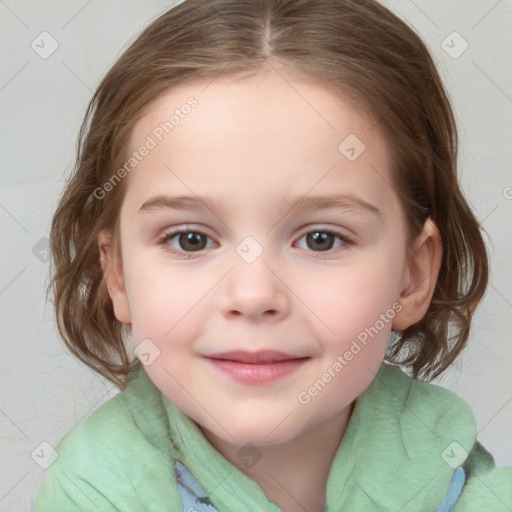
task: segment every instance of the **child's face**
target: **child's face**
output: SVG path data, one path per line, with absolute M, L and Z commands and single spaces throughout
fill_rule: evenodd
M 400 295 L 407 280 L 406 253 L 406 220 L 391 181 L 390 154 L 374 122 L 357 109 L 318 86 L 269 73 L 241 81 L 221 79 L 174 89 L 159 99 L 135 127 L 128 152 L 137 151 L 141 160 L 129 175 L 120 217 L 122 264 L 125 291 L 113 295 L 117 318 L 131 324 L 135 346 L 144 341 L 144 351 L 153 362 L 144 368 L 162 393 L 207 431 L 228 442 L 240 445 L 250 442 L 261 445 L 288 441 L 336 415 L 345 416 L 355 398 L 371 383 L 383 359 Z M 231 363 L 233 374 L 225 371 L 208 356 L 230 351 L 256 352 L 265 350 L 278 351 L 303 360 L 257 367 L 247 378 L 242 363 Z M 340 198 L 338 206 L 289 209 L 290 198 L 328 198 Z M 190 197 L 190 204 L 181 201 L 180 208 L 143 208 L 157 197 Z M 177 124 L 168 134 L 156 129 L 178 109 Z M 186 116 L 180 107 L 193 95 L 198 103 Z M 175 228 L 192 234 L 173 237 L 161 244 L 161 240 Z M 353 134 L 367 147 L 358 157 L 362 147 Z M 268 375 L 275 370 L 278 375 L 272 380 Z M 145 144 L 152 149 L 138 151 Z

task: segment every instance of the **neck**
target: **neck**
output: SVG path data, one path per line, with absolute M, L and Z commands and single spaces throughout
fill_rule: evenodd
M 258 483 L 268 498 L 281 508 L 284 512 L 320 512 L 324 509 L 327 481 L 332 463 L 347 427 L 354 403 L 320 424 L 290 440 L 279 444 L 256 446 L 262 456 L 253 466 L 247 467 L 238 456 L 241 447 L 227 442 L 205 429 L 201 428 L 206 438 L 224 457 L 241 471 Z

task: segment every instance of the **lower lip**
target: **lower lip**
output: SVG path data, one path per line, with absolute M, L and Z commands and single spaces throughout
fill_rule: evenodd
M 271 383 L 288 375 L 295 371 L 306 362 L 308 358 L 303 358 L 283 361 L 265 364 L 251 364 L 234 361 L 208 358 L 216 368 L 227 374 L 237 381 L 248 384 L 254 385 Z

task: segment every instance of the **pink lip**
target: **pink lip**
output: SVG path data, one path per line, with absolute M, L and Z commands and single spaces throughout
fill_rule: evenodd
M 282 378 L 298 369 L 301 365 L 309 359 L 308 357 L 301 357 L 274 351 L 261 351 L 252 353 L 240 351 L 223 352 L 207 357 L 216 368 L 226 373 L 239 382 L 256 385 L 257 384 L 266 384 Z

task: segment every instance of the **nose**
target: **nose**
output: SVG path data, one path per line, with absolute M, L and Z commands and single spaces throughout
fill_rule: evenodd
M 220 308 L 223 315 L 231 318 L 242 317 L 253 320 L 269 320 L 276 321 L 284 319 L 288 316 L 290 308 L 289 294 L 287 292 L 287 288 L 276 270 L 268 267 L 266 259 L 262 257 L 252 263 L 247 263 L 243 260 L 237 261 L 227 276 L 220 303 Z

